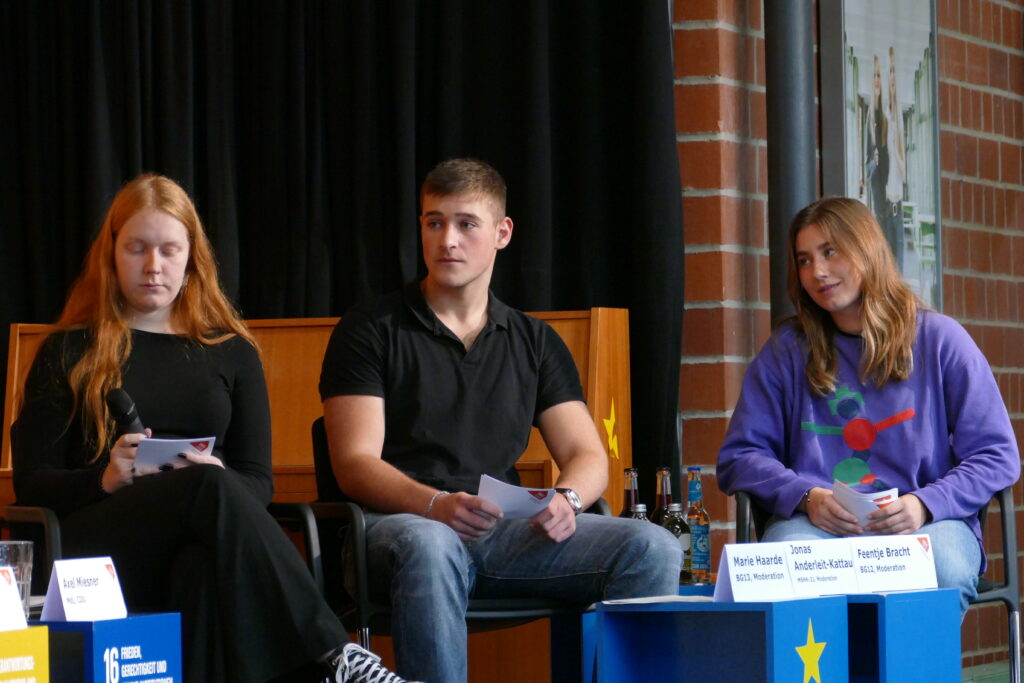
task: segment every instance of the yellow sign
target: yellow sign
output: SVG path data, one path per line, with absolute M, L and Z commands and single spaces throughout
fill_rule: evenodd
M 615 433 L 616 419 L 614 398 L 612 399 L 611 406 L 610 417 L 602 420 L 604 424 L 607 433 L 607 437 L 609 454 L 616 459 L 619 459 L 619 454 L 617 436 Z
M 0 632 L 0 681 L 23 681 L 27 683 L 49 683 L 49 661 L 48 630 L 46 626 L 34 626 L 22 629 Z

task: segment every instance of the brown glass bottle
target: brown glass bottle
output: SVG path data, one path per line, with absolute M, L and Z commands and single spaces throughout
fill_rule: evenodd
M 624 497 L 623 506 L 621 511 L 619 517 L 627 518 L 632 516 L 632 508 L 639 502 L 638 487 L 638 471 L 636 467 L 624 468 Z
M 667 467 L 660 467 L 657 472 L 657 482 L 655 506 L 650 518 L 653 523 L 661 525 L 668 512 L 669 505 L 672 503 L 671 470 Z

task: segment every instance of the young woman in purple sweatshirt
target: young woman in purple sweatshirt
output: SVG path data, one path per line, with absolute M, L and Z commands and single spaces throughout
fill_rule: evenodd
M 1021 462 L 1008 415 L 988 362 L 964 328 L 951 318 L 926 308 L 902 280 L 884 236 L 868 207 L 848 198 L 826 198 L 811 204 L 796 215 L 789 232 L 789 294 L 797 314 L 777 329 L 749 367 L 717 464 L 718 483 L 724 492 L 746 491 L 772 515 L 762 541 L 783 541 L 869 534 L 929 533 L 932 541 L 939 586 L 959 589 L 963 615 L 985 564 L 977 513 L 999 490 L 1017 481 Z M 834 479 L 861 490 L 898 488 L 899 499 L 871 515 L 871 523 L 863 527 L 831 495 Z

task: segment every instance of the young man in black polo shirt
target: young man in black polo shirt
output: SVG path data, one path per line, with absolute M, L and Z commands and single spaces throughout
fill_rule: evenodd
M 441 163 L 428 174 L 421 191 L 421 232 L 428 277 L 395 293 L 347 312 L 334 331 L 325 357 L 320 387 L 333 467 L 345 494 L 366 506 L 371 573 L 381 594 L 391 596 L 396 657 L 401 675 L 438 683 L 466 681 L 466 631 L 464 618 L 468 597 L 534 596 L 586 601 L 676 593 L 682 551 L 670 533 L 646 522 L 577 514 L 600 497 L 607 484 L 607 458 L 585 404 L 576 367 L 562 340 L 546 323 L 504 306 L 488 289 L 497 252 L 509 244 L 514 224 L 505 214 L 505 184 L 494 168 L 474 159 L 457 159 Z M 476 495 L 481 473 L 518 484 L 514 464 L 526 447 L 531 425 L 537 425 L 560 470 L 558 497 L 533 519 L 503 520 L 500 508 Z

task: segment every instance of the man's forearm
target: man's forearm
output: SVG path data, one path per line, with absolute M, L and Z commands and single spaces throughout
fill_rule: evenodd
M 423 515 L 437 490 L 416 481 L 380 458 L 371 457 L 351 458 L 343 467 L 344 476 L 339 479 L 339 485 L 345 495 L 375 511 L 392 513 L 405 512 Z
M 560 472 L 555 486 L 561 488 L 571 488 L 579 494 L 585 509 L 594 503 L 606 490 L 608 481 L 607 459 L 603 452 L 586 451 L 575 455 L 570 460 L 560 467 Z

